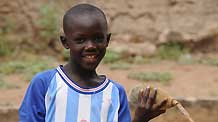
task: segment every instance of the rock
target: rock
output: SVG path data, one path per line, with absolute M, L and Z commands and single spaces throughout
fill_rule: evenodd
M 110 49 L 117 52 L 122 54 L 126 57 L 130 56 L 134 57 L 135 56 L 151 56 L 155 54 L 156 50 L 156 46 L 153 44 L 148 42 L 140 43 L 129 43 L 127 44 L 118 42 L 114 42 L 110 44 L 109 49 Z
M 174 31 L 167 29 L 162 32 L 161 33 L 158 38 L 158 44 L 160 44 L 165 43 L 170 41 L 181 42 L 185 41 L 185 39 L 182 33 L 180 32 Z

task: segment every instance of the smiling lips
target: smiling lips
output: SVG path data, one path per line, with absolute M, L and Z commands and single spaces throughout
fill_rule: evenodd
M 84 60 L 87 62 L 91 63 L 95 63 L 97 60 L 97 55 L 95 54 L 86 54 L 88 55 L 84 55 Z
M 84 56 L 89 59 L 93 59 L 97 57 L 96 55 L 86 55 L 88 56 Z

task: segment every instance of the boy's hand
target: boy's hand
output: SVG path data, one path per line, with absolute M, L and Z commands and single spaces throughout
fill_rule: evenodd
M 163 113 L 165 113 L 166 110 L 160 110 L 160 108 L 166 104 L 167 100 L 163 100 L 159 105 L 156 105 L 158 106 L 154 108 L 153 105 L 155 104 L 155 100 L 157 95 L 157 91 L 156 87 L 152 92 L 150 88 L 151 87 L 148 87 L 144 90 L 140 90 L 139 95 L 138 93 L 138 98 L 139 104 L 135 111 L 135 117 L 133 121 L 134 122 L 147 122 L 152 119 L 158 116 Z

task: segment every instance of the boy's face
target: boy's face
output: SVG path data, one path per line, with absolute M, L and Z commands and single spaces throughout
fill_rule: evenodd
M 66 37 L 65 36 L 66 41 L 62 41 L 62 42 L 65 47 L 65 48 L 69 48 L 70 50 L 71 63 L 76 66 L 88 70 L 95 70 L 98 65 L 104 56 L 108 45 L 109 37 L 111 35 L 107 35 L 107 28 L 105 24 L 98 17 L 92 16 L 84 16 L 80 15 L 82 16 L 78 16 L 73 19 L 72 18 L 72 23 L 70 23 L 70 28 L 69 26 L 66 33 L 65 31 Z

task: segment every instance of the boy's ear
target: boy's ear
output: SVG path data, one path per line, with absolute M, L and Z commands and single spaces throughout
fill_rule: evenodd
M 111 37 L 111 33 L 107 34 L 107 45 L 108 45 Z
M 60 38 L 62 45 L 67 49 L 69 49 L 69 47 L 67 43 L 67 40 L 65 36 L 61 35 Z

